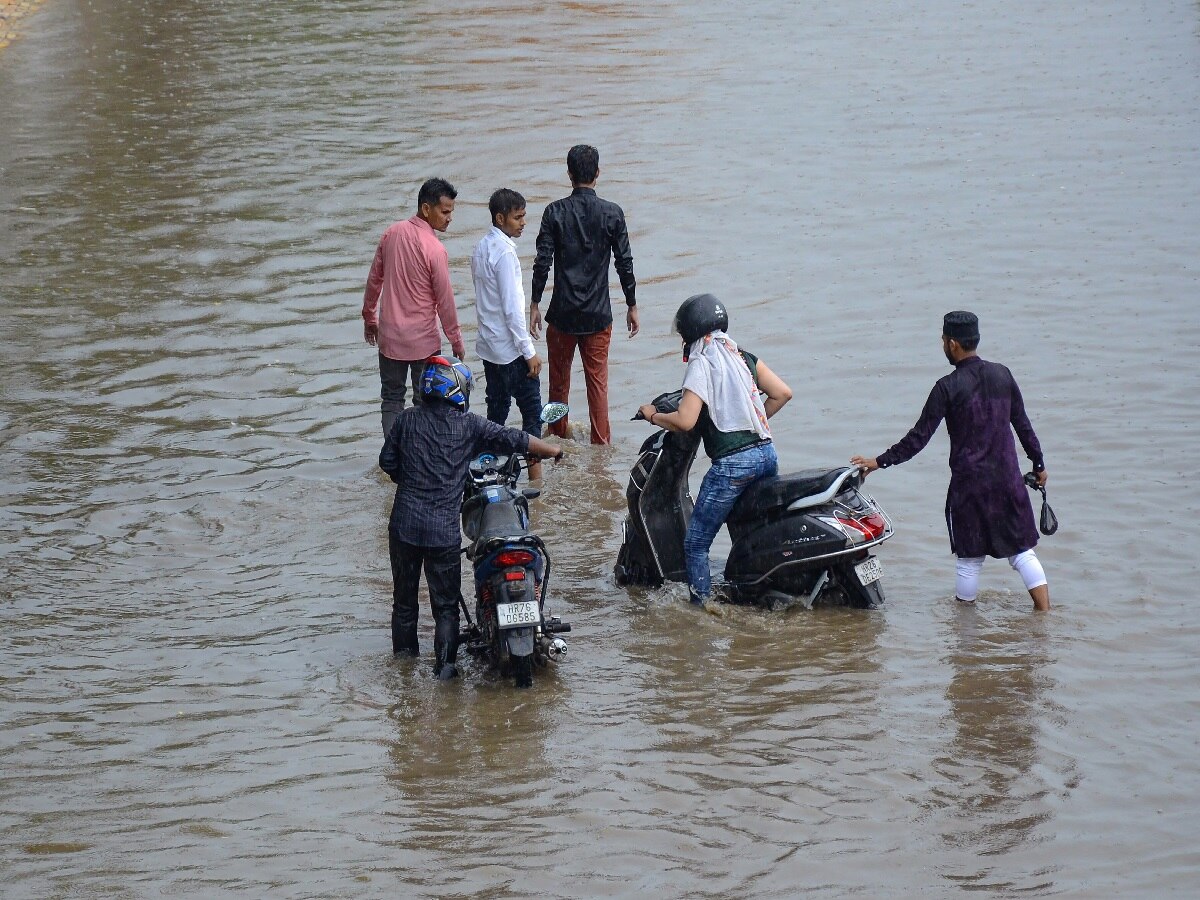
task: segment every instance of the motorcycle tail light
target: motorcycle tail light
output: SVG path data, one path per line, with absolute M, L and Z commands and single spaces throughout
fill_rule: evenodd
M 847 520 L 841 517 L 823 516 L 817 516 L 817 520 L 841 534 L 853 543 L 859 543 L 864 539 L 861 530 L 856 528 L 850 527 Z
M 509 582 L 522 581 L 525 579 L 525 574 L 524 570 L 519 569 L 511 571 L 504 572 L 504 579 Z
M 859 522 L 867 527 L 869 533 L 872 538 L 877 538 L 883 535 L 887 529 L 887 521 L 880 513 L 873 513 L 859 518 Z
M 507 550 L 498 554 L 495 558 L 495 564 L 502 567 L 515 566 L 523 566 L 531 564 L 534 560 L 534 556 L 531 552 L 524 550 Z
M 873 540 L 881 536 L 886 531 L 886 521 L 879 513 L 872 513 L 855 519 L 838 515 L 837 520 L 844 530 L 856 543 L 866 540 Z

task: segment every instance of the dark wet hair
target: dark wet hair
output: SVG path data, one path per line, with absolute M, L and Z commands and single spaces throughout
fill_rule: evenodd
M 972 352 L 977 349 L 980 339 L 979 337 L 973 337 L 971 338 L 956 338 L 954 339 L 965 352 Z
M 420 189 L 417 200 L 418 208 L 427 203 L 433 206 L 437 206 L 443 197 L 447 197 L 453 200 L 457 197 L 457 191 L 448 181 L 442 178 L 435 177 L 426 180 Z
M 506 188 L 500 188 L 493 193 L 489 201 L 489 211 L 492 224 L 495 224 L 495 216 L 500 215 L 506 215 L 528 207 L 525 198 L 517 191 Z
M 598 178 L 599 160 L 599 154 L 596 148 L 589 145 L 580 144 L 571 148 L 567 156 L 567 165 L 569 175 L 573 184 L 589 184 Z

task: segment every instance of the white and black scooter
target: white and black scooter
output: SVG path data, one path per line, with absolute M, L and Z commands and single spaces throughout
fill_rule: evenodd
M 733 543 L 724 571 L 723 594 L 728 601 L 777 608 L 795 603 L 876 608 L 884 602 L 881 562 L 869 551 L 893 535 L 892 523 L 884 511 L 862 488 L 862 472 L 856 466 L 808 470 L 764 478 L 752 484 L 739 499 L 726 523 Z M 687 481 L 701 439 L 696 429 L 682 434 L 661 429 L 644 441 L 627 486 L 628 512 L 615 572 L 618 584 L 658 586 L 667 581 L 687 582 L 683 543 L 693 504 Z M 653 405 L 661 412 L 673 412 L 679 407 L 681 391 L 658 396 Z

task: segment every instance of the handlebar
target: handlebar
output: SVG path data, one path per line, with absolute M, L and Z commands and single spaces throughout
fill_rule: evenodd
M 501 474 L 511 477 L 525 467 L 527 462 L 524 455 L 519 452 L 515 452 L 506 456 L 497 456 L 491 453 L 481 453 L 470 465 L 470 469 L 485 474 Z
M 519 473 L 530 468 L 534 460 L 547 459 L 560 459 L 562 452 L 560 447 L 558 456 L 542 457 L 535 453 L 517 451 L 510 454 L 498 456 L 487 452 L 481 454 L 472 461 L 468 469 L 473 477 L 497 476 L 511 487 L 517 483 Z
M 651 402 L 658 412 L 665 413 L 677 412 L 682 401 L 682 389 L 671 392 L 663 393 L 658 396 Z M 631 421 L 636 421 L 645 419 L 639 406 L 637 413 L 632 417 Z

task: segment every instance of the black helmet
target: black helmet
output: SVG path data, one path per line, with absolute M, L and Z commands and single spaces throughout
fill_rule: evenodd
M 473 377 L 470 369 L 466 364 L 452 356 L 443 356 L 437 355 L 428 358 L 420 383 L 420 392 L 425 401 L 443 400 L 466 412 L 469 404 L 469 397 L 473 382 Z
M 714 295 L 706 293 L 689 297 L 680 307 L 675 315 L 674 330 L 681 336 L 686 347 L 714 330 L 727 330 L 729 322 L 728 315 L 725 307 Z

